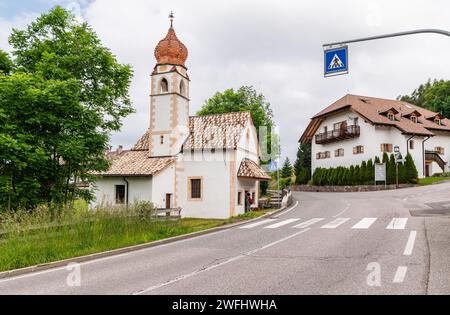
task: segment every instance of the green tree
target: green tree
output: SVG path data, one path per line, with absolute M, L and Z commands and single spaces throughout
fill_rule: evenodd
M 440 113 L 446 117 L 450 117 L 450 80 L 433 80 L 429 79 L 425 84 L 422 84 L 410 95 L 399 96 L 398 99 L 427 109 L 436 112 Z
M 293 168 L 289 159 L 290 158 L 286 158 L 286 159 L 281 170 L 281 177 L 284 178 L 291 178 L 293 173 Z
M 6 52 L 5 52 L 0 49 L 0 72 L 2 72 L 5 74 L 10 74 L 13 69 L 13 63 Z
M 300 145 L 297 153 L 297 157 L 296 161 L 294 165 L 294 169 L 296 178 L 296 184 L 306 184 L 310 181 L 311 177 L 311 143 L 307 144 L 302 144 Z
M 405 167 L 406 176 L 408 183 L 411 183 L 416 184 L 418 181 L 418 172 L 413 159 L 410 153 L 408 153 L 405 159 L 405 163 L 404 167 Z
M 262 93 L 257 92 L 255 88 L 251 86 L 243 86 L 236 91 L 233 89 L 228 89 L 223 92 L 219 92 L 205 102 L 202 108 L 197 113 L 197 115 L 202 116 L 214 114 L 220 114 L 234 112 L 242 112 L 246 111 L 251 113 L 254 124 L 258 132 L 258 136 L 259 138 L 264 127 L 266 128 L 266 137 L 259 139 L 264 152 L 267 152 L 272 157 L 278 157 L 280 153 L 280 146 L 278 137 L 272 133 L 274 125 L 273 116 L 273 112 L 270 104 Z M 263 162 L 268 162 L 265 160 L 271 160 L 263 156 Z
M 368 184 L 373 184 L 375 179 L 375 169 L 372 158 L 371 160 L 370 158 L 367 163 L 366 174 L 366 180 Z
M 361 171 L 361 167 L 358 165 L 355 166 L 354 175 L 354 185 L 358 185 L 362 184 L 362 180 L 361 176 L 362 172 Z
M 369 180 L 367 176 L 368 175 L 367 168 L 367 163 L 368 162 L 364 161 L 361 163 L 360 174 L 360 183 L 362 184 L 366 184 L 370 181 Z
M 119 64 L 109 49 L 103 46 L 94 31 L 85 23 L 79 23 L 72 14 L 58 6 L 48 13 L 42 15 L 24 30 L 14 30 L 10 38 L 15 63 L 13 67 L 14 73 L 8 77 L 4 75 L 0 77 L 0 116 L 7 124 L 0 128 L 0 147 L 3 155 L 0 160 L 0 189 L 9 193 L 7 207 L 17 208 L 22 207 L 32 208 L 43 202 L 58 207 L 80 195 L 90 197 L 77 188 L 73 183 L 81 180 L 89 182 L 93 180 L 92 172 L 103 170 L 109 167 L 104 152 L 108 144 L 110 133 L 120 129 L 123 118 L 133 111 L 128 93 L 132 72 L 130 66 Z M 20 152 L 24 152 L 20 162 L 14 164 Z M 0 206 L 5 208 L 5 200 Z M 11 150 L 2 150 L 6 147 Z
M 396 184 L 396 165 L 395 158 L 394 154 L 391 154 L 389 160 L 387 164 L 387 183 L 390 185 Z

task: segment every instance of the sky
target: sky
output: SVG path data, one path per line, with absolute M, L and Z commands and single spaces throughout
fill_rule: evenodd
M 349 49 L 350 71 L 348 75 L 329 78 L 323 77 L 323 44 L 362 37 L 423 28 L 436 28 L 450 30 L 450 2 L 446 0 L 421 1 L 415 0 L 341 1 L 233 0 L 222 1 L 190 0 L 24 0 L 0 0 L 0 48 L 9 51 L 8 38 L 12 28 L 23 28 L 32 20 L 56 4 L 69 9 L 92 26 L 105 46 L 109 47 L 121 63 L 130 64 L 135 71 L 130 93 L 136 113 L 125 119 L 121 132 L 114 134 L 111 141 L 113 147 L 120 145 L 130 148 L 148 128 L 150 74 L 155 64 L 154 47 L 166 35 L 169 25 L 168 15 L 172 9 L 176 17 L 174 24 L 178 37 L 189 49 L 188 69 L 191 80 L 190 93 L 191 98 L 190 109 L 191 115 L 195 115 L 205 101 L 217 92 L 246 85 L 254 86 L 272 105 L 275 121 L 279 127 L 282 147 L 282 156 L 295 160 L 299 139 L 312 116 L 347 93 L 393 99 L 400 95 L 409 94 L 428 79 L 450 79 L 450 39 L 441 35 L 427 34 L 350 44 Z

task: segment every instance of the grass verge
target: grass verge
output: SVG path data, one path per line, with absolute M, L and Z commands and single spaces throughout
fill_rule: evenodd
M 208 229 L 259 217 L 270 211 L 266 210 L 247 213 L 247 214 L 225 220 L 199 219 L 186 218 L 179 221 L 160 221 L 150 220 L 140 216 L 131 216 L 123 211 L 116 213 L 101 211 L 95 213 L 70 215 L 70 220 L 65 219 L 49 224 L 48 217 L 38 214 L 4 215 L 0 217 L 0 271 L 6 271 L 102 252 L 155 241 Z
M 425 178 L 419 179 L 418 183 L 423 186 L 430 185 L 445 181 L 450 181 L 450 177 L 427 177 L 429 178 Z

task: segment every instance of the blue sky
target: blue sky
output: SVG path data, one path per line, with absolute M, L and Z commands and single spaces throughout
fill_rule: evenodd
M 0 0 L 0 16 L 3 18 L 9 19 L 27 12 L 42 12 L 47 10 L 53 6 L 56 1 L 48 0 L 19 0 L 21 1 L 13 0 Z

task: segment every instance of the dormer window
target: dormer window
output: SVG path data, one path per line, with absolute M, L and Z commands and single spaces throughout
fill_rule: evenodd
M 394 121 L 395 119 L 395 115 L 392 113 L 388 113 L 387 116 L 389 120 Z
M 417 116 L 413 115 L 412 114 L 411 118 L 410 118 L 413 123 L 417 123 Z
M 441 125 L 442 123 L 440 118 L 436 118 L 434 122 L 436 123 L 434 124 Z

